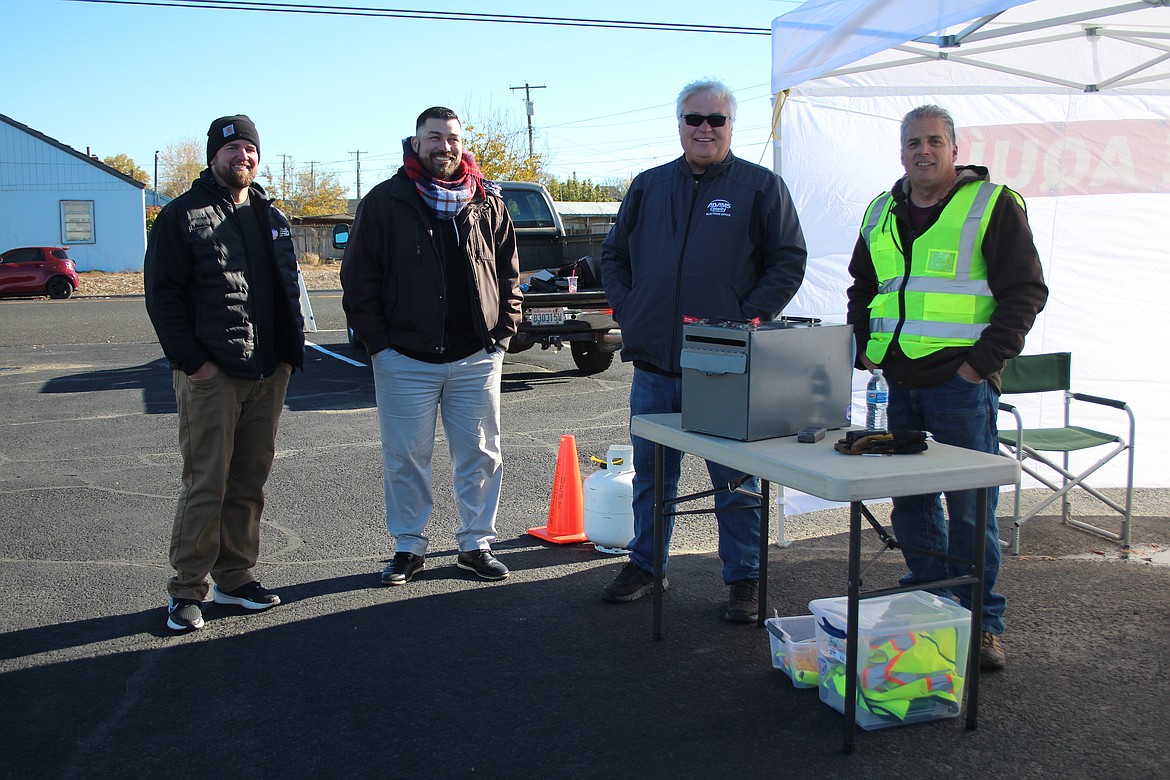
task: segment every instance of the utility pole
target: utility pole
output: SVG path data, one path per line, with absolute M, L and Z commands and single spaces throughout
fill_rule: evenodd
M 154 156 L 154 178 L 153 193 L 152 197 L 153 201 L 152 206 L 158 206 L 158 171 L 159 151 L 155 149 Z
M 281 154 L 282 162 L 281 198 L 282 199 L 286 199 L 288 194 L 287 173 L 288 154 Z
M 510 87 L 510 90 L 515 91 L 521 89 L 525 90 L 525 99 L 527 119 L 529 154 L 530 161 L 534 157 L 533 142 L 533 134 L 532 117 L 534 113 L 534 108 L 530 94 L 530 90 L 535 89 L 546 88 L 546 85 L 530 85 L 526 82 L 523 87 Z
M 357 199 L 361 200 L 362 196 L 361 191 L 361 176 L 360 155 L 366 152 L 359 150 L 350 152 L 350 153 L 356 155 L 356 189 Z

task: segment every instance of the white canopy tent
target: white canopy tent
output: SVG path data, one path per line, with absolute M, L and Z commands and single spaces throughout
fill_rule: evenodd
M 1051 293 L 1048 305 L 1028 337 L 1025 352 L 1071 351 L 1076 390 L 1128 401 L 1138 417 L 1136 486 L 1170 487 L 1170 360 L 1162 326 L 1170 300 L 1170 0 L 1115 2 L 1082 0 L 812 0 L 773 21 L 773 88 L 778 105 L 775 170 L 782 173 L 797 202 L 810 252 L 807 279 L 787 313 L 844 321 L 849 259 L 865 207 L 903 173 L 899 160 L 899 123 L 906 111 L 928 102 L 943 105 L 956 119 L 960 162 L 987 165 L 993 179 L 1023 193 Z M 1123 420 L 1086 408 L 1080 424 L 1121 431 Z M 1124 484 L 1121 465 L 1104 469 L 1094 485 Z M 1063 408 L 1051 402 L 1041 408 L 1033 402 L 1047 422 L 1057 425 Z

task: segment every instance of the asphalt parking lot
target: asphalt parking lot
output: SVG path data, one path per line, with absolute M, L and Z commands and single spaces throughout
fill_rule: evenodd
M 425 571 L 405 588 L 381 589 L 376 576 L 392 551 L 383 524 L 380 454 L 370 371 L 345 343 L 337 291 L 311 294 L 317 325 L 306 371 L 293 378 L 268 491 L 258 575 L 285 603 L 260 615 L 208 604 L 204 630 L 176 637 L 164 628 L 166 549 L 180 466 L 170 378 L 139 298 L 0 301 L 0 583 L 5 595 L 0 613 L 0 777 L 148 777 L 181 771 L 216 777 L 332 777 L 374 773 L 436 777 L 867 777 L 1158 778 L 1170 776 L 1170 567 L 1155 562 L 1170 543 L 1163 493 L 1142 492 L 1133 534 L 1140 553 L 1122 561 L 1115 546 L 1042 518 L 1025 528 L 1023 556 L 1006 558 L 1001 585 L 1009 600 L 1008 669 L 982 679 L 979 729 L 967 731 L 961 718 L 860 734 L 854 755 L 840 753 L 841 717 L 770 666 L 766 633 L 719 619 L 724 598 L 710 515 L 685 519 L 676 534 L 662 643 L 650 641 L 650 600 L 618 606 L 601 603 L 599 593 L 623 562 L 588 545 L 549 546 L 524 532 L 546 522 L 560 435 L 575 434 L 582 477 L 611 444 L 627 442 L 629 367 L 623 363 L 596 377 L 579 376 L 569 355 L 535 350 L 508 357 L 504 379 L 505 486 L 496 551 L 514 574 L 502 583 L 485 583 L 456 568 L 449 466 L 442 440 L 436 448 L 432 549 Z M 842 511 L 788 519 L 789 547 L 772 547 L 768 611 L 802 615 L 810 599 L 844 594 L 846 552 Z M 887 554 L 867 573 L 867 584 L 894 583 L 902 565 Z M 683 485 L 699 489 L 706 470 L 689 458 Z

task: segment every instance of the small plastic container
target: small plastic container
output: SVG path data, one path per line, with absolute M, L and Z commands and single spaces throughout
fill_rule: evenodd
M 765 622 L 765 626 L 769 633 L 769 640 L 773 667 L 783 670 L 792 681 L 795 688 L 816 688 L 818 683 L 818 650 L 815 632 L 817 618 L 812 614 L 802 616 L 780 617 L 769 618 Z
M 921 590 L 862 600 L 859 605 L 856 724 L 870 730 L 958 716 L 961 710 L 964 681 L 966 677 L 970 634 L 970 612 L 951 600 L 940 598 Z M 815 617 L 820 699 L 843 714 L 845 709 L 845 690 L 847 601 L 846 597 L 812 600 L 809 605 Z

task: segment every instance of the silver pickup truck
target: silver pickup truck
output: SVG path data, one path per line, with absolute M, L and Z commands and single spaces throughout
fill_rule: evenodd
M 538 345 L 559 350 L 567 343 L 578 371 L 588 375 L 605 371 L 622 345 L 621 335 L 601 284 L 596 261 L 602 235 L 568 236 L 550 194 L 542 185 L 528 182 L 501 182 L 502 195 L 516 231 L 523 289 L 522 318 L 517 335 L 511 341 L 509 353 L 521 352 Z M 333 229 L 333 245 L 343 249 L 351 225 L 341 224 Z M 361 347 L 350 328 L 349 339 L 352 346 Z

